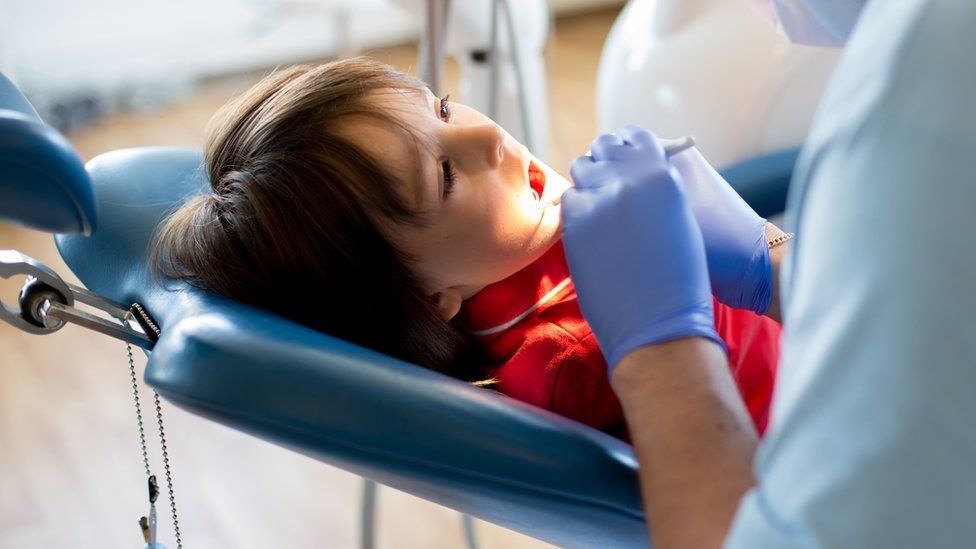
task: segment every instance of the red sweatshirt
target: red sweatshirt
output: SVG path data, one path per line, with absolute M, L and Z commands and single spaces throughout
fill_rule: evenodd
M 491 374 L 499 380 L 498 390 L 512 397 L 549 410 L 618 436 L 624 435 L 622 410 L 609 382 L 606 363 L 591 329 L 582 316 L 561 243 L 555 245 L 538 260 L 509 278 L 488 286 L 464 303 L 461 313 L 465 328 L 477 337 L 494 366 Z M 730 308 L 715 301 L 714 308 L 717 332 L 727 345 L 730 369 L 759 433 L 765 431 L 779 352 L 780 324 L 747 311 Z

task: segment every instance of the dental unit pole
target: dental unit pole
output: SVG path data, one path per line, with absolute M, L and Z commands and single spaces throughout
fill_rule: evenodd
M 421 40 L 420 73 L 421 77 L 428 85 L 435 95 L 440 95 L 444 93 L 442 88 L 441 79 L 443 71 L 445 30 L 451 0 L 426 0 L 425 15 L 425 30 Z
M 529 148 L 535 156 L 545 161 L 549 161 L 548 132 L 549 125 L 546 63 L 542 53 L 549 31 L 549 9 L 546 0 L 465 0 L 461 2 L 446 0 L 394 0 L 412 13 L 423 13 L 425 18 L 420 57 L 420 75 L 436 95 L 444 94 L 442 75 L 445 56 L 457 59 L 460 74 L 458 92 L 464 103 L 486 114 Z

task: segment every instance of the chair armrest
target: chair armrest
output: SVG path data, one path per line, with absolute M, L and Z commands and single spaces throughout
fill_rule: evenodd
M 65 138 L 53 128 L 45 124 L 31 104 L 8 78 L 0 73 L 0 221 L 7 221 L 48 232 L 92 234 L 96 226 L 96 210 L 94 194 L 89 177 L 80 158 Z
M 96 214 L 95 198 L 88 175 L 80 158 L 64 137 L 54 129 L 23 113 L 0 108 L 0 198 L 0 219 L 43 231 L 57 233 L 79 233 L 90 234 L 95 230 Z

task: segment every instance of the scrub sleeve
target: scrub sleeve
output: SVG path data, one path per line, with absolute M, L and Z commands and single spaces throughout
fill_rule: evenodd
M 976 68 L 976 2 L 959 0 L 875 0 L 866 7 L 818 112 L 795 173 L 787 225 L 799 235 L 782 275 L 785 318 L 783 351 L 769 429 L 754 461 L 758 484 L 741 503 L 725 546 L 736 548 L 860 547 L 972 547 L 976 532 L 976 320 L 973 287 L 976 276 Z

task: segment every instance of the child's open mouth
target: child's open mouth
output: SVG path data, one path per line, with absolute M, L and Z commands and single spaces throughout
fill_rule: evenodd
M 541 199 L 545 187 L 546 177 L 544 173 L 534 161 L 530 161 L 528 169 L 528 179 L 530 187 L 533 191 L 537 199 Z

